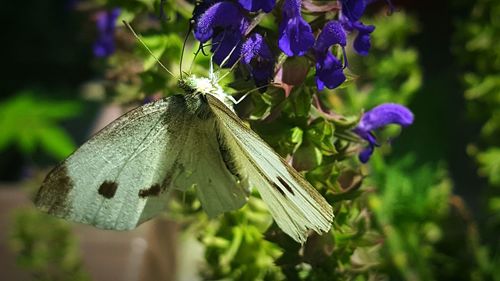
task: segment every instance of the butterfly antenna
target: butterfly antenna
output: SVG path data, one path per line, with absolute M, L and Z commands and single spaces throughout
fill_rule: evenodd
M 144 47 L 149 53 L 157 62 L 164 70 L 172 76 L 175 77 L 171 71 L 165 66 L 161 63 L 161 62 L 153 53 L 150 49 L 140 37 L 134 30 L 128 22 L 124 21 L 123 20 L 124 25 L 131 31 L 134 36 Z
M 234 46 L 230 52 L 224 59 L 221 63 L 220 65 L 221 67 L 225 64 L 227 63 L 227 62 L 230 58 L 234 52 L 237 48 L 240 41 L 238 41 L 235 46 Z M 239 62 L 241 59 L 241 55 L 237 60 L 231 67 L 226 74 L 224 74 L 221 78 L 217 79 L 217 83 L 227 76 L 235 67 Z
M 239 43 L 240 43 L 241 40 L 240 39 L 232 49 L 231 51 L 222 62 L 220 65 L 221 67 L 224 66 L 225 62 L 226 64 L 227 62 L 230 58 L 234 52 L 237 48 Z
M 242 101 L 250 94 L 263 88 L 267 87 L 271 85 L 272 84 L 268 83 L 267 84 L 256 88 L 251 90 L 247 92 L 241 97 L 237 100 L 233 98 L 233 100 L 232 100 L 235 105 L 239 104 Z
M 210 66 L 209 79 L 212 81 L 216 80 L 214 79 L 213 62 L 213 58 L 215 54 L 216 53 L 217 53 L 221 46 L 222 44 L 220 43 L 224 40 L 226 33 L 224 32 L 221 39 L 217 45 L 216 49 L 213 51 L 211 56 L 210 57 Z M 212 46 L 214 46 L 213 39 L 212 41 Z
M 194 57 L 190 65 L 189 69 L 189 73 L 193 72 L 192 71 L 192 68 L 197 57 L 199 53 L 202 49 L 202 46 L 200 42 L 200 47 L 198 49 L 194 54 Z
M 183 44 L 180 57 L 180 64 L 179 68 L 180 74 L 181 80 L 183 75 L 183 74 L 182 70 L 184 53 L 185 51 L 186 44 L 193 27 L 194 22 L 195 21 L 191 19 L 189 23 L 189 27 L 183 42 Z M 188 70 L 191 70 L 191 66 L 190 69 Z
M 213 55 L 214 57 L 213 53 L 210 57 L 210 62 L 209 77 L 212 82 L 214 79 L 214 75 L 213 60 Z
M 241 60 L 241 57 L 238 58 L 238 59 L 228 71 L 217 80 L 217 84 L 218 83 L 221 81 L 228 75 L 232 72 Z

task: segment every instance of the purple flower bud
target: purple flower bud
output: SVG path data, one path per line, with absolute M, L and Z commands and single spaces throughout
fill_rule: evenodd
M 261 10 L 267 13 L 268 13 L 274 8 L 276 1 L 274 0 L 238 0 L 242 7 L 248 11 L 255 12 Z
M 98 37 L 93 46 L 93 52 L 96 57 L 105 57 L 110 55 L 114 53 L 115 49 L 115 43 L 114 36 L 116 24 L 116 21 L 120 13 L 120 9 L 118 8 L 111 9 L 113 10 L 99 12 L 97 15 L 96 25 L 98 33 Z
M 279 28 L 279 40 L 278 44 L 281 50 L 288 56 L 302 56 L 311 48 L 314 43 L 314 37 L 310 25 L 302 18 L 300 10 L 301 4 L 301 0 L 285 0 L 283 6 L 283 18 Z
M 379 146 L 378 145 L 372 131 L 390 124 L 397 124 L 403 127 L 407 127 L 413 123 L 414 119 L 413 113 L 407 108 L 399 104 L 388 103 L 382 104 L 366 112 L 361 119 L 357 127 L 353 131 L 368 142 L 368 147 L 363 150 L 359 155 L 359 158 L 362 163 L 366 163 L 368 161 L 374 150 L 375 146 Z

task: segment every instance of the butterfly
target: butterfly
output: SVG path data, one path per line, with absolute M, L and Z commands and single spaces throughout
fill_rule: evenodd
M 250 188 L 256 188 L 277 224 L 283 231 L 299 243 L 305 243 L 309 229 L 321 234 L 329 231 L 333 218 L 333 209 L 319 192 L 240 119 L 232 108 L 234 99 L 223 91 L 214 79 L 190 75 L 178 81 L 185 94 L 174 95 L 141 106 L 126 113 L 98 132 L 49 173 L 43 182 L 35 198 L 35 205 L 50 214 L 76 222 L 88 224 L 104 229 L 129 230 L 150 219 L 164 210 L 169 196 L 173 190 L 184 191 L 193 186 L 204 210 L 211 217 L 242 207 L 247 201 Z

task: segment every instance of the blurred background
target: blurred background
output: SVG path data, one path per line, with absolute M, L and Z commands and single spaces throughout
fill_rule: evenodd
M 349 245 L 351 252 L 338 255 L 337 272 L 339 280 L 388 280 L 500 280 L 500 0 L 393 1 L 397 9 L 392 15 L 387 14 L 384 1 L 370 6 L 365 21 L 378 27 L 372 37 L 373 51 L 366 57 L 352 59 L 350 70 L 360 78 L 337 91 L 328 98 L 340 113 L 352 114 L 384 102 L 396 102 L 407 105 L 415 114 L 416 122 L 399 136 L 392 147 L 384 146 L 365 169 L 369 176 L 362 185 L 367 194 L 358 210 L 356 222 L 367 211 L 362 241 L 353 235 L 336 240 L 337 245 Z M 156 96 L 167 78 L 141 74 L 142 68 L 130 56 L 108 57 L 96 53 L 95 45 L 100 35 L 96 22 L 103 11 L 122 5 L 122 1 L 89 1 L 67 0 L 41 1 L 2 1 L 0 11 L 3 24 L 2 65 L 4 69 L 0 88 L 0 280 L 195 280 L 200 278 L 195 267 L 209 257 L 203 249 L 214 245 L 185 230 L 190 229 L 170 218 L 151 221 L 131 232 L 123 233 L 100 231 L 88 226 L 75 225 L 43 215 L 32 206 L 31 199 L 48 171 L 87 139 L 90 134 L 118 116 L 127 108 L 138 105 L 148 96 Z M 146 38 L 153 47 L 160 45 L 175 57 L 179 55 L 192 3 L 188 1 L 178 1 L 180 18 L 167 43 L 151 36 Z M 153 20 L 141 20 L 142 25 L 160 26 L 160 1 L 136 0 L 126 4 Z M 135 40 L 124 27 L 116 30 L 117 49 L 132 50 Z M 242 276 L 216 271 L 224 266 L 208 261 L 208 277 L 244 280 Z M 277 255 L 271 248 L 260 257 L 271 264 Z M 352 211 L 345 210 L 338 223 L 351 224 Z M 275 273 L 245 280 L 273 279 Z M 327 280 L 313 274 L 300 279 Z M 166 4 L 167 21 L 175 21 Z M 240 265 L 225 264 L 232 273 Z M 229 246 L 220 246 L 220 253 L 227 253 Z M 344 265 L 349 274 L 339 269 Z M 136 81 L 150 81 L 146 85 Z

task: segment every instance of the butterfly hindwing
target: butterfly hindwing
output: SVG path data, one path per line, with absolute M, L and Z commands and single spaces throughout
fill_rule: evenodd
M 196 109 L 193 113 L 193 120 L 189 123 L 188 134 L 184 144 L 184 150 L 177 162 L 182 164 L 182 171 L 176 179 L 176 185 L 182 187 L 186 187 L 195 184 L 197 196 L 201 203 L 204 210 L 210 217 L 214 217 L 224 212 L 238 209 L 246 203 L 248 192 L 247 182 L 231 167 L 233 160 L 232 155 L 228 155 L 218 133 L 216 119 L 208 106 L 203 94 L 187 95 L 187 98 Z
M 255 133 L 244 125 L 242 121 L 225 105 L 213 96 L 207 95 L 208 101 L 219 122 L 220 133 L 232 151 L 239 171 L 244 173 L 243 177 L 247 177 L 250 184 L 258 190 L 263 200 L 267 203 L 274 218 L 280 228 L 297 241 L 303 243 L 306 239 L 308 229 L 321 233 L 329 231 L 333 217 L 333 210 L 326 200 L 297 172 L 292 168 L 268 145 Z

